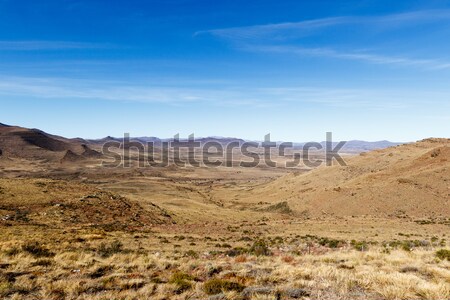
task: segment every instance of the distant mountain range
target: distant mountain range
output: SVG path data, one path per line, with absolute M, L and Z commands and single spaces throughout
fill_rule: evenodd
M 69 139 L 47 133 L 38 129 L 30 129 L 17 126 L 12 126 L 0 123 L 0 156 L 5 157 L 16 157 L 30 159 L 38 159 L 68 161 L 74 161 L 91 158 L 92 159 L 101 157 L 101 154 L 93 149 L 106 142 L 111 141 L 123 142 L 123 138 L 117 138 L 109 136 L 101 139 L 89 140 L 78 138 Z M 377 149 L 381 149 L 402 144 L 386 141 L 370 142 L 364 141 L 354 140 L 346 143 L 342 150 L 343 152 L 358 153 Z M 202 144 L 209 142 L 217 142 L 223 145 L 233 142 L 237 142 L 241 144 L 248 141 L 243 139 L 228 137 L 203 137 L 195 139 Z M 138 141 L 143 143 L 152 142 L 157 146 L 164 142 L 173 141 L 173 138 L 169 139 L 163 139 L 155 137 L 131 137 L 130 141 Z M 294 148 L 301 148 L 305 143 L 294 143 Z M 322 146 L 325 147 L 325 142 L 321 142 Z M 180 141 L 187 141 L 187 139 L 180 139 Z M 332 143 L 334 147 L 338 143 Z
M 340 149 L 345 152 L 353 152 L 357 153 L 396 146 L 406 143 L 398 142 L 392 142 L 385 140 L 372 142 L 359 140 L 352 140 L 346 142 L 346 144 Z M 248 140 L 238 138 L 213 136 L 215 137 L 202 137 L 196 138 L 194 140 L 203 144 L 207 142 L 217 142 L 223 145 L 233 142 L 237 142 L 241 144 L 245 142 L 253 142 L 262 143 L 262 141 Z M 162 142 L 169 142 L 175 140 L 172 138 L 144 137 L 130 137 L 130 141 L 137 141 L 145 144 L 151 142 L 156 146 L 161 145 Z M 90 143 L 99 144 L 109 141 L 123 142 L 123 138 L 119 138 L 110 136 L 100 139 L 88 140 Z M 292 143 L 294 148 L 299 149 L 303 147 L 307 142 L 303 142 L 301 143 Z M 323 141 L 319 143 L 325 148 L 327 142 Z M 332 144 L 333 148 L 337 146 L 338 142 L 333 142 Z M 189 141 L 185 138 L 180 138 L 179 141 Z M 275 142 L 280 145 L 283 141 L 279 141 Z

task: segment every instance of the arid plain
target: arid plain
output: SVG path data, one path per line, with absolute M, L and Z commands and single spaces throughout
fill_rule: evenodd
M 130 168 L 102 168 L 101 142 L 62 138 L 36 130 L 0 125 L 0 299 L 313 299 L 450 299 L 450 140 L 434 138 L 367 152 L 349 151 L 343 154 L 347 165 L 322 166 L 312 169 L 301 165 L 296 168 L 186 167 L 137 167 L 138 153 L 132 152 L 133 162 Z M 313 154 L 317 158 L 324 158 L 319 150 Z M 286 158 L 274 155 L 276 161 L 281 162 Z

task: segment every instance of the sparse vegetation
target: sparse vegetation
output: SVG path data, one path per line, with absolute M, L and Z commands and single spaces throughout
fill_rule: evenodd
M 437 257 L 442 260 L 446 260 L 450 261 L 450 250 L 446 249 L 441 249 L 437 251 L 436 252 L 436 257 Z
M 191 276 L 185 273 L 181 272 L 177 272 L 172 275 L 172 276 L 168 282 L 174 284 L 176 287 L 175 293 L 180 294 L 192 288 L 192 284 L 191 282 L 194 278 Z
M 353 247 L 355 249 L 359 251 L 367 251 L 369 247 L 369 245 L 364 241 L 357 241 L 353 240 L 352 239 L 351 244 Z
M 111 243 L 112 244 L 107 245 L 106 243 L 101 243 L 98 249 L 97 248 L 97 252 L 101 257 L 105 257 L 105 258 L 115 254 L 119 253 L 123 251 L 123 245 L 120 241 L 116 240 Z
M 22 246 L 22 250 L 38 258 L 41 257 L 51 257 L 55 255 L 48 249 L 43 246 L 39 243 L 40 242 L 35 241 L 33 242 L 28 242 L 23 245 Z
M 267 256 L 271 255 L 271 252 L 269 248 L 264 240 L 259 240 L 255 242 L 254 243 L 249 250 L 249 253 L 258 256 Z
M 203 288 L 204 292 L 208 295 L 213 295 L 218 294 L 224 292 L 235 291 L 240 292 L 246 287 L 238 282 L 234 282 L 226 280 L 218 279 L 214 278 L 214 279 L 209 280 L 204 283 Z
M 386 210 L 377 215 L 375 209 L 384 209 L 371 202 L 374 215 L 360 213 L 352 201 L 365 198 L 364 181 L 353 177 L 353 185 L 332 182 L 331 177 L 343 175 L 352 177 L 354 172 L 376 177 L 383 176 L 384 165 L 372 159 L 373 166 L 357 165 L 330 171 L 329 184 L 320 173 L 316 179 L 297 174 L 275 182 L 259 177 L 259 170 L 230 175 L 218 169 L 214 175 L 208 170 L 169 170 L 137 170 L 132 168 L 98 175 L 98 169 L 85 168 L 82 173 L 74 175 L 59 165 L 58 173 L 70 180 L 28 179 L 0 179 L 0 299 L 22 299 L 157 299 L 223 299 L 244 300 L 293 299 L 331 299 L 430 300 L 450 298 L 449 277 L 450 259 L 447 228 L 450 223 L 445 207 L 431 206 L 430 215 L 412 214 L 408 207 L 394 210 L 389 201 L 392 190 L 384 191 Z M 420 197 L 434 188 L 432 179 L 404 175 L 389 179 L 399 193 L 404 189 L 418 193 Z M 302 206 L 299 195 L 313 204 L 322 193 L 330 205 L 336 208 L 336 214 Z M 441 168 L 447 150 L 443 149 L 436 159 L 422 149 L 413 159 L 430 160 Z M 349 213 L 338 197 L 347 197 Z M 394 155 L 389 158 L 407 157 L 391 149 Z M 411 199 L 412 206 L 422 204 Z M 446 172 L 439 172 L 439 178 L 446 176 Z

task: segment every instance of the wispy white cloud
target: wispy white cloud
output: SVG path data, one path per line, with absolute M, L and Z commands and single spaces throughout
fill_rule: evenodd
M 59 50 L 82 49 L 95 49 L 108 48 L 112 46 L 105 44 L 89 43 L 82 42 L 60 41 L 41 41 L 43 40 L 27 41 L 23 40 L 17 41 L 0 41 L 0 50 L 13 51 L 21 51 L 44 50 Z
M 281 31 L 285 37 L 288 31 L 292 31 L 295 30 L 295 35 L 304 35 L 312 32 L 313 30 L 337 25 L 349 22 L 352 17 L 337 17 L 333 18 L 325 18 L 313 20 L 309 20 L 298 22 L 289 22 L 272 24 L 237 27 L 199 31 L 193 35 L 197 36 L 205 34 L 210 34 L 218 37 L 227 39 L 250 40 L 265 38 L 272 36 L 277 36 Z
M 74 101 L 80 99 L 131 102 L 156 103 L 179 106 L 197 104 L 209 106 L 229 106 L 270 107 L 281 106 L 286 107 L 316 104 L 325 107 L 348 108 L 361 108 L 377 110 L 392 110 L 423 105 L 423 99 L 433 99 L 434 103 L 446 103 L 449 93 L 433 93 L 397 90 L 352 89 L 334 88 L 300 87 L 268 87 L 264 88 L 239 85 L 238 83 L 215 87 L 206 86 L 190 87 L 186 85 L 161 85 L 143 84 L 135 85 L 128 82 L 95 81 L 68 79 L 42 78 L 7 77 L 0 77 L 0 100 L 13 96 L 27 97 L 40 99 L 45 98 L 63 101 Z
M 394 65 L 403 66 L 413 66 L 431 69 L 450 69 L 450 63 L 438 60 L 430 59 L 418 59 L 403 57 L 398 57 L 374 54 L 363 52 L 341 52 L 328 48 L 311 48 L 291 46 L 247 46 L 239 47 L 243 50 L 258 52 L 268 52 L 275 53 L 292 54 L 304 56 L 323 57 L 351 60 L 363 61 L 376 64 Z
M 342 16 L 307 20 L 296 22 L 288 22 L 237 27 L 215 29 L 199 31 L 194 34 L 196 36 L 204 34 L 208 34 L 222 38 L 233 40 L 253 40 L 263 38 L 274 38 L 279 39 L 293 37 L 299 37 L 314 33 L 316 30 L 343 25 L 362 25 L 375 26 L 378 28 L 392 28 L 398 26 L 406 26 L 417 25 L 418 23 L 443 21 L 443 19 L 450 20 L 450 10 L 446 9 L 440 10 L 426 10 L 409 12 L 379 16 Z
M 446 20 L 450 21 L 450 8 L 440 10 L 428 10 L 408 12 L 381 16 L 345 16 L 315 19 L 297 22 L 293 22 L 237 27 L 199 31 L 194 35 L 211 35 L 232 42 L 237 49 L 249 51 L 291 54 L 349 60 L 360 61 L 368 63 L 398 66 L 411 66 L 436 70 L 450 69 L 450 62 L 440 59 L 412 58 L 402 54 L 398 55 L 371 53 L 358 49 L 357 41 L 350 44 L 339 44 L 339 49 L 346 48 L 351 50 L 335 50 L 336 47 L 327 44 L 327 39 L 323 40 L 324 47 L 308 47 L 301 43 L 301 38 L 311 35 L 319 35 L 324 29 L 347 25 L 372 28 L 378 30 L 388 30 L 399 27 L 414 26 L 425 23 L 431 23 Z M 290 39 L 297 40 L 300 38 L 299 42 L 291 43 Z M 368 45 L 362 45 L 363 49 Z

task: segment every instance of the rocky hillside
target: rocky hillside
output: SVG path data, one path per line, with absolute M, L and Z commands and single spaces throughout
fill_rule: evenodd
M 0 225 L 28 224 L 35 225 L 44 225 L 54 227 L 97 227 L 107 230 L 131 230 L 140 229 L 159 224 L 172 223 L 172 218 L 167 212 L 155 205 L 147 202 L 145 207 L 117 194 L 96 189 L 87 185 L 54 180 L 36 179 L 25 179 L 0 179 Z

